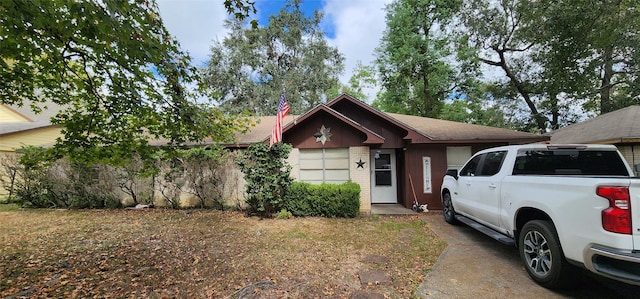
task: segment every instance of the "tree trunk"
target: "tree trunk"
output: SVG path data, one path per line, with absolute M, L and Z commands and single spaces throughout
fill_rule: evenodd
M 604 49 L 603 58 L 603 69 L 601 81 L 601 85 L 599 89 L 600 97 L 600 102 L 601 114 L 605 114 L 614 110 L 612 101 L 611 96 L 611 92 L 612 88 L 611 81 L 613 77 L 614 70 L 613 69 L 613 46 L 608 46 Z
M 555 130 L 559 128 L 559 113 L 560 115 L 558 104 L 557 93 L 554 93 L 549 95 L 550 103 L 550 108 L 552 116 L 551 124 L 551 130 Z
M 494 48 L 494 49 L 498 54 L 501 60 L 498 62 L 482 59 L 480 60 L 490 65 L 497 66 L 501 67 L 505 72 L 511 83 L 516 89 L 523 98 L 529 108 L 539 130 L 542 132 L 546 131 L 547 118 L 540 114 L 532 100 L 530 96 L 530 92 L 526 90 L 525 85 L 517 77 L 509 67 L 506 62 L 504 54 L 505 51 L 500 49 Z

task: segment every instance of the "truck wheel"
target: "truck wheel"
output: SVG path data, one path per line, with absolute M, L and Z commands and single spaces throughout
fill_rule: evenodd
M 455 214 L 456 214 L 452 203 L 451 196 L 449 192 L 445 192 L 442 197 L 443 207 L 443 211 L 444 219 L 447 223 L 451 224 L 455 224 L 454 225 L 459 223 L 457 219 L 455 218 Z
M 563 254 L 555 227 L 551 221 L 538 220 L 534 220 L 526 223 L 520 233 L 518 241 L 520 256 L 530 277 L 539 284 L 544 287 L 551 289 L 559 289 L 568 288 L 574 286 L 578 280 L 575 267 L 569 264 L 566 260 Z

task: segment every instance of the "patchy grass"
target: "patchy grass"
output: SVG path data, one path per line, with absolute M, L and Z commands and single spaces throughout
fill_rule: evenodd
M 367 217 L 350 219 L 300 218 L 278 220 L 247 217 L 240 213 L 205 210 L 84 210 L 80 211 L 58 210 L 22 210 L 0 204 L 0 297 L 135 297 L 158 298 L 170 297 L 217 298 L 223 297 L 280 298 L 348 297 L 358 291 L 375 292 L 390 298 L 404 298 L 411 297 L 444 248 L 446 243 L 436 237 L 419 217 Z M 383 270 L 391 279 L 392 283 L 361 285 L 358 273 L 368 270 Z M 382 263 L 373 263 L 362 258 L 373 255 L 386 257 Z

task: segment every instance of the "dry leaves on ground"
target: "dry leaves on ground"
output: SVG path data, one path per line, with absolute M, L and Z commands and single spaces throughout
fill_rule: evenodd
M 406 298 L 412 295 L 445 246 L 418 216 L 388 217 L 363 217 L 350 219 L 300 218 L 282 220 L 245 217 L 243 213 L 206 210 L 85 210 L 79 211 L 57 210 L 12 210 L 0 212 L 0 297 L 53 297 L 82 298 L 93 297 L 114 298 L 131 297 L 172 298 L 176 297 L 209 298 L 281 298 L 348 297 L 356 291 L 373 291 L 391 298 Z M 361 270 L 384 270 L 391 279 L 391 284 L 361 285 L 358 274 Z M 370 262 L 363 258 L 369 255 L 387 257 L 380 263 Z

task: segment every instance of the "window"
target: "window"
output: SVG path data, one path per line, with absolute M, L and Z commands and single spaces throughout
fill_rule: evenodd
M 375 163 L 375 186 L 392 186 L 392 179 L 391 154 L 380 153 L 382 154 L 376 154 Z
M 300 181 L 316 184 L 325 183 L 343 183 L 349 181 L 349 152 L 347 148 L 339 148 L 337 149 L 300 149 Z
M 478 155 L 472 158 L 460 171 L 459 176 L 493 176 L 499 172 L 507 152 L 505 151 L 497 151 L 495 152 L 491 152 Z
M 462 146 L 460 147 L 447 147 L 447 169 L 456 169 L 460 170 L 460 169 L 464 164 L 472 155 L 471 146 Z
M 622 160 L 616 151 L 563 149 L 559 150 L 539 150 L 522 150 L 518 151 L 513 171 L 513 175 L 603 175 L 628 176 L 627 170 Z
M 459 174 L 461 176 L 474 176 L 476 175 L 476 171 L 483 155 L 478 155 L 474 157 L 461 169 L 461 170 Z
M 480 174 L 478 175 L 485 176 L 492 176 L 498 173 L 501 167 L 503 161 L 506 155 L 506 151 L 499 151 L 497 152 L 491 152 L 486 154 L 480 170 Z

